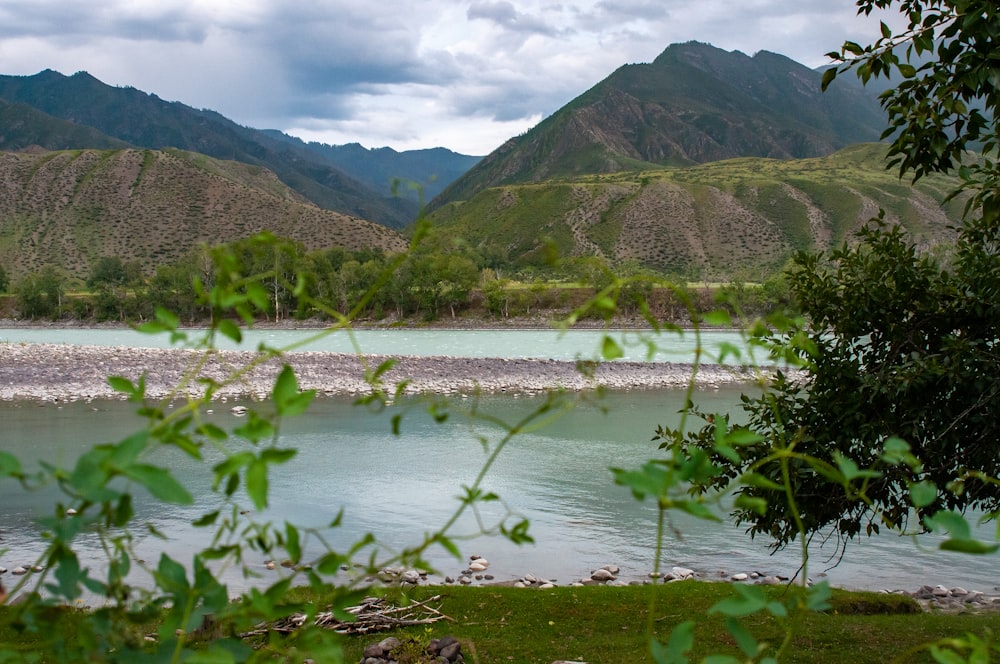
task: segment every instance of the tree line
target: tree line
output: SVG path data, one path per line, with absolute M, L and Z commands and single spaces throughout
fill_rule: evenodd
M 737 283 L 692 290 L 683 297 L 677 295 L 678 285 L 686 280 L 649 271 L 635 264 L 611 265 L 601 257 L 591 256 L 555 259 L 548 268 L 503 266 L 465 246 L 438 249 L 440 243 L 420 242 L 403 255 L 387 254 L 378 249 L 350 250 L 338 247 L 309 252 L 301 243 L 264 234 L 223 246 L 199 248 L 179 260 L 157 266 L 150 275 L 140 260 L 123 260 L 117 256 L 103 256 L 94 261 L 85 280 L 73 279 L 51 264 L 11 282 L 0 267 L 0 293 L 11 291 L 5 314 L 28 320 L 74 320 L 100 322 L 139 322 L 152 319 L 159 308 L 171 311 L 190 324 L 210 320 L 214 314 L 207 292 L 216 287 L 237 285 L 254 293 L 254 319 L 272 321 L 317 319 L 328 320 L 343 316 L 368 320 L 401 319 L 432 321 L 469 312 L 500 319 L 530 316 L 543 310 L 570 310 L 595 292 L 618 282 L 619 314 L 639 314 L 639 307 L 653 306 L 653 314 L 668 320 L 687 316 L 685 301 L 693 301 L 706 311 L 722 302 L 737 312 L 759 313 L 792 306 L 781 276 L 760 285 Z

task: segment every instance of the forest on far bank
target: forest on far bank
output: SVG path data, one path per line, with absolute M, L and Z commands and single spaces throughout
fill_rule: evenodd
M 423 244 L 400 256 L 369 249 L 355 251 L 339 248 L 311 252 L 292 241 L 264 234 L 222 247 L 205 247 L 175 262 L 157 266 L 151 275 L 139 261 L 124 261 L 112 255 L 94 262 L 85 282 L 73 281 L 55 267 L 46 267 L 12 282 L 0 271 L 0 318 L 12 320 L 138 323 L 153 319 L 158 309 L 170 310 L 188 325 L 210 321 L 221 303 L 213 302 L 213 293 L 233 286 L 247 295 L 252 307 L 247 312 L 254 321 L 333 321 L 345 318 L 370 324 L 427 323 L 465 320 L 516 323 L 518 319 L 536 320 L 568 315 L 606 289 L 618 302 L 615 318 L 690 323 L 693 312 L 705 312 L 725 307 L 737 318 L 795 311 L 782 275 L 761 283 L 734 282 L 723 284 L 692 282 L 682 275 L 664 275 L 633 265 L 612 265 L 596 256 L 553 259 L 545 270 L 534 266 L 508 269 L 468 250 L 437 251 Z M 599 319 L 611 314 L 597 307 L 582 313 L 583 318 Z

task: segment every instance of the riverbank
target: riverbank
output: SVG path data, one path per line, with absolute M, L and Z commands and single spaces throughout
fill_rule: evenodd
M 145 374 L 147 396 L 154 398 L 168 397 L 183 383 L 198 389 L 197 378 L 207 378 L 223 384 L 216 393 L 217 398 L 265 398 L 270 392 L 276 376 L 286 362 L 294 368 L 301 388 L 328 395 L 359 395 L 372 392 L 372 385 L 365 380 L 366 372 L 391 359 L 395 364 L 381 379 L 390 393 L 400 381 L 407 380 L 406 393 L 538 392 L 551 389 L 584 390 L 599 387 L 617 390 L 674 388 L 687 386 L 692 379 L 693 365 L 637 362 L 605 362 L 585 373 L 577 362 L 537 359 L 472 358 L 364 355 L 324 352 L 295 352 L 269 358 L 252 351 L 214 351 L 208 354 L 191 350 L 20 343 L 0 344 L 0 400 L 87 400 L 119 396 L 106 381 L 109 376 L 121 376 L 135 381 Z M 736 367 L 701 365 L 693 379 L 699 387 L 709 388 L 748 382 L 754 374 Z M 232 375 L 243 367 L 250 367 L 233 380 Z

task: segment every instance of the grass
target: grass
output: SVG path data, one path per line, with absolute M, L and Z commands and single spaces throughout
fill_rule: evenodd
M 365 646 L 389 635 L 424 638 L 454 635 L 462 642 L 466 661 L 484 664 L 507 662 L 531 663 L 570 660 L 605 663 L 650 661 L 646 633 L 650 603 L 653 598 L 654 637 L 666 643 L 674 627 L 687 620 L 697 620 L 695 647 L 691 654 L 693 662 L 715 653 L 737 656 L 741 654 L 720 615 L 706 615 L 712 605 L 732 595 L 728 583 L 683 582 L 665 585 L 617 587 L 563 587 L 547 590 L 488 587 L 420 588 L 410 592 L 409 599 L 418 600 L 443 592 L 440 610 L 455 621 L 436 623 L 428 634 L 425 627 L 414 627 L 377 636 L 348 637 L 345 641 L 345 661 L 358 661 Z M 877 663 L 934 661 L 922 645 L 939 639 L 968 633 L 981 634 L 1000 625 L 997 615 L 950 615 L 922 613 L 911 599 L 894 595 L 834 591 L 831 610 L 823 613 L 811 613 L 792 619 L 793 641 L 784 661 L 811 663 Z M 784 637 L 783 627 L 773 618 L 750 617 L 745 624 L 758 639 L 776 646 Z M 776 586 L 770 592 L 779 600 L 786 589 Z
M 478 664 L 553 662 L 560 659 L 609 664 L 653 661 L 649 653 L 647 628 L 651 623 L 654 637 L 665 644 L 676 625 L 689 620 L 697 621 L 691 661 L 699 661 L 710 654 L 742 655 L 722 616 L 708 613 L 713 605 L 733 595 L 730 584 L 692 581 L 652 586 L 602 587 L 560 587 L 548 590 L 495 587 L 422 586 L 410 590 L 388 589 L 380 591 L 395 605 L 442 595 L 441 601 L 431 604 L 451 620 L 373 634 L 343 637 L 344 662 L 360 661 L 364 648 L 390 635 L 424 644 L 430 639 L 451 635 L 460 640 L 466 661 Z M 828 611 L 800 613 L 789 620 L 793 638 L 781 661 L 812 663 L 889 664 L 893 662 L 933 662 L 926 645 L 937 640 L 969 634 L 983 635 L 1000 626 L 997 613 L 951 615 L 921 612 L 914 601 L 904 596 L 834 590 Z M 742 623 L 772 654 L 785 635 L 785 626 L 773 617 L 752 615 Z M 81 634 L 82 610 L 54 608 L 50 618 L 68 646 Z M 29 653 L 37 640 L 13 627 L 4 619 L 9 607 L 0 608 L 0 643 Z M 132 641 L 157 630 L 156 621 L 133 625 Z M 310 602 L 316 597 L 309 589 L 294 589 L 288 596 L 289 602 Z M 789 589 L 779 586 L 767 588 L 771 599 L 783 600 Z

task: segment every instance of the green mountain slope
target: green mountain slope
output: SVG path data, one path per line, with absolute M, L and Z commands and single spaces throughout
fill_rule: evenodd
M 127 142 L 107 136 L 91 127 L 79 125 L 53 117 L 29 105 L 21 103 L 10 103 L 0 98 L 0 150 L 50 150 L 63 149 L 67 143 L 90 146 L 95 149 L 112 149 L 130 147 Z
M 760 279 L 781 267 L 794 250 L 825 248 L 840 244 L 883 207 L 888 221 L 902 224 L 928 246 L 953 238 L 949 225 L 961 216 L 959 201 L 942 208 L 940 203 L 957 182 L 940 178 L 924 178 L 913 188 L 883 168 L 884 147 L 877 144 L 854 145 L 827 157 L 796 160 L 742 158 L 683 168 L 650 170 L 490 187 L 467 201 L 448 204 L 429 215 L 439 233 L 462 237 L 485 254 L 516 264 L 544 264 L 546 242 L 554 243 L 561 256 L 598 255 L 615 262 L 631 261 L 664 271 L 713 280 Z
M 271 169 L 284 182 L 320 207 L 376 221 L 392 227 L 402 227 L 414 218 L 418 209 L 414 202 L 381 194 L 310 151 L 298 149 L 261 131 L 241 126 L 212 111 L 194 109 L 178 102 L 167 102 L 154 95 L 130 87 L 120 88 L 107 85 L 83 71 L 68 77 L 49 69 L 33 76 L 0 76 L 0 99 L 29 105 L 49 115 L 83 127 L 89 127 L 132 146 L 155 149 L 174 148 L 197 152 L 221 159 L 234 160 Z M 51 140 L 46 147 L 54 149 L 84 149 L 109 147 L 102 144 L 94 144 L 77 134 L 67 133 L 61 141 Z M 7 150 L 32 145 L 30 138 L 18 139 L 12 127 L 0 125 L 7 138 Z
M 764 52 L 751 57 L 738 52 L 726 52 L 708 45 L 694 42 L 669 46 L 653 63 L 623 66 L 522 136 L 510 140 L 447 188 L 430 207 L 467 199 L 482 189 L 503 184 L 537 182 L 560 177 L 702 163 L 737 157 L 802 158 L 825 155 L 853 143 L 877 140 L 886 121 L 876 101 L 863 88 L 846 79 L 822 94 L 821 74 L 780 55 Z
M 406 244 L 396 232 L 374 223 L 316 207 L 263 168 L 236 162 L 223 162 L 202 155 L 177 150 L 163 151 L 129 149 L 112 151 L 85 150 L 36 153 L 0 153 L 0 260 L 11 278 L 47 265 L 61 266 L 70 276 L 84 278 L 96 257 L 116 255 L 125 260 L 138 259 L 152 269 L 161 263 L 178 259 L 199 244 L 237 240 L 265 230 L 302 242 L 309 249 L 341 246 L 353 249 L 373 247 L 400 251 Z

